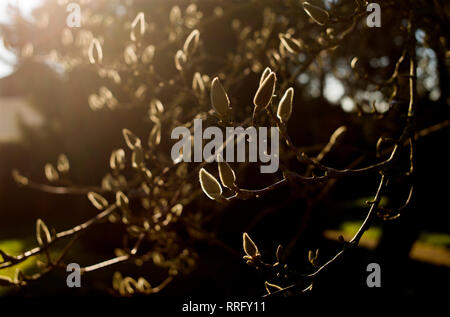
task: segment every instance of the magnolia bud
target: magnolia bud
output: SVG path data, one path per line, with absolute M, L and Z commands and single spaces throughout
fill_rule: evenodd
M 335 143 L 339 140 L 341 136 L 343 136 L 346 131 L 347 131 L 347 127 L 345 126 L 340 126 L 339 128 L 335 130 L 333 134 L 331 135 L 330 139 L 330 143 Z
M 156 116 L 161 115 L 164 111 L 164 106 L 160 100 L 158 99 L 152 99 L 150 103 L 149 115 L 152 116 Z
M 329 15 L 327 11 L 317 6 L 311 4 L 307 2 L 303 2 L 303 7 L 306 13 L 311 17 L 313 21 L 321 25 L 323 25 L 328 21 L 329 17 Z
M 90 201 L 94 206 L 96 208 L 99 210 L 102 210 L 106 208 L 109 204 L 107 200 L 99 194 L 94 192 L 89 192 L 87 196 Z
M 276 73 L 272 72 L 267 77 L 260 86 L 255 95 L 254 100 L 254 104 L 256 108 L 263 108 L 267 107 L 270 103 L 275 90 L 276 77 Z
M 205 92 L 205 84 L 203 79 L 200 73 L 198 72 L 197 71 L 194 75 L 192 85 L 193 90 L 195 91 L 197 95 L 202 96 Z
M 153 147 L 159 145 L 161 141 L 161 124 L 155 124 L 150 133 L 148 138 L 148 142 L 147 142 L 149 147 Z
M 40 219 L 38 219 L 36 223 L 36 235 L 37 241 L 40 246 L 50 243 L 52 239 L 48 228 L 44 222 Z
M 288 51 L 291 53 L 299 53 L 301 50 L 301 43 L 299 40 L 291 38 L 284 34 L 280 34 L 279 37 L 280 40 L 282 44 L 286 49 Z
M 123 135 L 126 143 L 128 147 L 132 150 L 133 150 L 137 147 L 140 148 L 141 146 L 141 140 L 136 136 L 129 130 L 127 129 L 123 129 L 122 132 Z
M 44 168 L 46 178 L 51 182 L 55 182 L 59 180 L 59 175 L 57 171 L 52 164 L 48 163 L 47 163 Z
M 272 72 L 270 68 L 268 67 L 267 67 L 262 74 L 259 85 L 261 86 L 261 85 L 264 81 L 270 74 Z
M 137 148 L 134 149 L 132 155 L 132 167 L 135 169 L 141 169 L 143 166 L 144 168 L 144 154 L 142 150 L 142 149 L 137 147 Z
M 266 281 L 265 282 L 265 287 L 268 294 L 271 294 L 272 291 L 278 291 L 283 289 L 283 288 L 275 284 L 270 283 Z
M 152 45 L 148 45 L 150 46 L 147 46 L 142 54 L 141 59 L 144 64 L 148 64 L 152 62 L 155 54 L 155 47 Z
M 12 176 L 13 178 L 18 184 L 23 186 L 28 185 L 29 181 L 28 178 L 20 174 L 20 173 L 17 169 L 13 169 L 12 172 Z
M 230 105 L 230 102 L 228 96 L 220 82 L 218 78 L 217 77 L 213 79 L 211 87 L 211 101 L 213 109 L 223 118 L 227 118 Z
M 111 153 L 110 160 L 110 166 L 112 170 L 120 170 L 125 168 L 125 151 L 122 149 L 117 149 L 119 150 L 115 150 Z
M 88 55 L 89 61 L 91 64 L 100 63 L 102 62 L 103 56 L 102 48 L 100 43 L 98 39 L 94 38 L 92 40 L 88 49 Z M 94 56 L 94 48 L 96 53 L 96 59 Z
M 222 156 L 219 153 L 218 159 L 218 163 L 219 175 L 222 183 L 226 188 L 233 189 L 237 186 L 235 184 L 236 178 L 235 173 L 228 163 L 224 161 Z
M 61 154 L 58 156 L 57 163 L 57 170 L 62 173 L 66 173 L 69 171 L 70 167 L 69 161 L 66 155 L 65 154 Z
M 179 50 L 176 52 L 175 59 L 175 66 L 178 71 L 182 71 L 184 68 L 185 63 L 186 65 L 187 59 L 186 54 L 181 50 Z
M 129 202 L 128 198 L 123 192 L 119 191 L 116 194 L 116 205 L 123 211 L 125 215 L 128 213 L 129 209 Z
M 292 113 L 293 101 L 294 91 L 292 87 L 287 90 L 282 98 L 279 103 L 277 112 L 277 116 L 282 123 L 286 123 L 289 119 Z
M 196 30 L 193 30 L 187 38 L 184 44 L 183 49 L 184 53 L 188 56 L 194 54 L 197 49 L 198 46 L 200 33 L 199 30 L 195 29 Z
M 260 257 L 260 254 L 258 249 L 256 245 L 252 240 L 247 233 L 244 233 L 243 236 L 243 248 L 246 255 L 252 258 L 256 258 Z
M 132 41 L 136 41 L 140 39 L 145 32 L 145 21 L 144 14 L 143 12 L 139 12 L 133 21 L 131 25 L 131 30 L 130 37 Z
M 125 63 L 129 65 L 137 63 L 138 59 L 137 55 L 136 54 L 136 49 L 134 43 L 133 45 L 129 45 L 125 48 L 124 53 L 124 57 Z

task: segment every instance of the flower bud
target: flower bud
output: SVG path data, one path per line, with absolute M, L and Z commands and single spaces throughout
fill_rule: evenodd
M 246 232 L 243 235 L 243 248 L 246 255 L 254 259 L 260 257 L 260 254 L 258 249 L 256 245 Z
M 132 41 L 138 41 L 142 37 L 145 32 L 145 19 L 144 14 L 143 12 L 139 12 L 133 21 L 131 25 L 131 30 L 130 37 Z
M 58 156 L 57 163 L 57 170 L 62 173 L 66 173 L 68 172 L 70 168 L 70 164 L 68 159 L 66 155 L 65 154 L 61 154 Z
M 271 294 L 272 291 L 278 291 L 283 289 L 283 288 L 275 284 L 270 283 L 266 281 L 265 282 L 265 287 L 268 294 Z
M 102 48 L 100 43 L 98 39 L 94 38 L 92 40 L 88 49 L 88 55 L 89 61 L 91 64 L 100 63 L 102 62 L 103 56 Z M 96 59 L 94 56 L 94 49 L 96 53 Z
M 197 71 L 194 75 L 192 85 L 192 87 L 194 91 L 197 95 L 202 96 L 205 92 L 205 84 L 203 79 L 200 73 L 198 72 Z
M 128 147 L 132 150 L 133 150 L 137 147 L 141 148 L 141 140 L 129 130 L 127 129 L 123 129 L 122 132 L 123 135 L 126 143 Z
M 176 52 L 175 59 L 175 66 L 178 71 L 182 71 L 184 68 L 185 63 L 186 65 L 187 59 L 186 54 L 181 50 L 179 50 Z
M 144 64 L 150 64 L 153 60 L 155 53 L 155 47 L 152 45 L 150 45 L 145 48 L 143 53 L 142 54 L 141 59 Z
M 135 169 L 140 169 L 144 167 L 144 154 L 142 150 L 142 149 L 137 147 L 137 148 L 134 149 L 132 155 L 132 167 Z
M 317 6 L 311 4 L 307 2 L 303 2 L 303 7 L 306 13 L 310 16 L 313 21 L 320 25 L 323 25 L 328 21 L 329 17 L 329 13 L 325 10 Z
M 108 207 L 109 203 L 108 202 L 104 197 L 97 193 L 93 192 L 89 192 L 87 196 L 90 201 L 94 206 L 96 208 L 99 210 L 103 210 Z
M 44 168 L 46 178 L 51 182 L 55 182 L 59 180 L 59 175 L 57 171 L 52 164 L 48 163 L 47 163 Z
M 17 169 L 13 169 L 12 172 L 12 176 L 15 182 L 23 186 L 28 185 L 29 181 L 28 178 L 20 174 L 20 173 Z
M 44 222 L 40 219 L 38 219 L 36 223 L 36 237 L 39 245 L 42 246 L 47 244 L 51 242 L 52 239 L 51 238 L 50 232 L 48 228 Z
M 116 205 L 124 212 L 128 212 L 129 200 L 128 198 L 123 192 L 119 191 L 116 194 Z
M 218 166 L 220 179 L 222 183 L 226 188 L 233 189 L 237 186 L 235 184 L 236 178 L 235 173 L 228 163 L 224 161 L 222 156 L 219 153 L 218 160 Z
M 267 107 L 270 103 L 275 90 L 276 77 L 276 73 L 272 72 L 267 77 L 260 86 L 255 95 L 254 100 L 254 104 L 256 108 L 263 108 Z
M 270 74 L 272 72 L 270 68 L 268 67 L 267 67 L 262 74 L 259 85 L 261 86 L 261 85 L 264 81 Z
M 230 102 L 228 96 L 220 82 L 218 78 L 217 77 L 213 79 L 211 87 L 211 101 L 213 109 L 223 118 L 227 118 L 230 105 Z
M 302 45 L 300 41 L 296 39 L 294 39 L 284 34 L 280 34 L 279 37 L 280 40 L 282 44 L 286 49 L 288 52 L 293 53 L 298 53 L 301 51 Z
M 200 34 L 199 30 L 195 29 L 190 33 L 185 42 L 183 48 L 184 53 L 188 56 L 194 54 L 198 47 L 199 40 Z

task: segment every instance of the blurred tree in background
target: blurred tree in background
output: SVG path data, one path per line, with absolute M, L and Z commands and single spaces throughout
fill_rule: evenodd
M 424 277 L 404 283 L 413 272 L 428 272 L 435 278 L 444 272 L 448 275 L 448 268 L 422 265 L 409 259 L 410 250 L 422 231 L 448 233 L 445 198 L 448 187 L 439 183 L 448 179 L 446 147 L 449 121 L 449 4 L 444 1 L 380 1 L 382 24 L 380 28 L 367 27 L 366 1 L 228 0 L 79 1 L 82 17 L 80 29 L 66 26 L 68 1 L 46 1 L 34 11 L 32 22 L 15 13 L 13 24 L 1 26 L 4 44 L 19 57 L 15 72 L 7 79 L 45 120 L 39 128 L 21 125 L 22 143 L 0 145 L 1 239 L 5 240 L 0 268 L 11 275 L 18 264 L 21 271 L 2 284 L 27 285 L 10 289 L 11 294 L 39 294 L 56 291 L 129 295 L 158 293 L 173 294 L 261 295 L 266 281 L 268 290 L 296 286 L 283 292 L 299 293 L 299 288 L 326 294 L 337 290 L 350 293 L 366 290 L 365 269 L 369 262 L 382 263 L 388 291 L 419 295 L 430 280 Z M 221 169 L 233 168 L 238 188 L 225 189 L 216 203 L 203 194 L 198 178 L 202 168 L 212 173 L 205 176 L 214 183 L 219 174 L 216 163 L 174 163 L 170 156 L 172 130 L 179 125 L 192 130 L 194 118 L 202 118 L 204 126 L 277 126 L 281 129 L 280 172 L 260 175 L 258 163 L 234 163 Z M 353 235 L 366 217 L 367 222 L 350 242 L 331 240 L 323 234 L 349 220 L 358 223 Z M 353 248 L 373 223 L 383 231 L 375 252 Z M 84 271 L 82 289 L 74 291 L 65 286 L 65 265 L 78 262 Z M 276 75 L 275 92 L 269 106 L 259 109 L 253 98 L 264 87 L 262 79 Z M 218 97 L 210 90 L 214 78 L 220 81 L 231 103 L 225 114 L 214 104 Z M 289 121 L 276 118 L 279 102 L 291 86 L 294 92 Z M 326 263 L 343 249 L 348 251 L 335 264 Z M 25 238 L 15 250 L 5 242 Z M 37 217 L 45 221 L 37 224 L 38 247 L 34 233 Z M 242 233 L 248 232 L 244 239 L 249 249 L 242 251 Z M 245 266 L 242 255 L 259 271 Z M 251 251 L 252 239 L 258 247 L 257 254 Z M 301 273 L 312 273 L 307 278 L 299 277 Z M 12 87 L 2 84 L 3 93 Z

